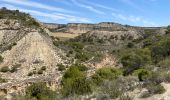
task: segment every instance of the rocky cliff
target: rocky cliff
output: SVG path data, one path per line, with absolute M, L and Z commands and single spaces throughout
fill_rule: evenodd
M 124 25 L 119 24 L 111 22 L 101 22 L 103 23 L 93 24 L 77 23 L 69 23 L 65 25 L 57 24 L 43 24 L 47 27 L 46 28 L 50 29 L 54 29 L 52 30 L 57 32 L 60 31 L 72 33 L 77 33 L 81 34 L 82 33 L 86 33 L 90 31 L 125 31 L 133 29 L 142 29 L 140 28 Z

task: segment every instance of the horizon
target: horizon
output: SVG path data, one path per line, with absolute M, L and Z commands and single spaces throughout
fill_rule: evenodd
M 109 22 L 118 23 L 124 25 L 136 26 L 143 27 L 157 27 L 168 26 L 170 21 L 168 18 L 169 16 L 170 18 L 170 14 L 166 13 L 166 11 L 170 10 L 168 6 L 170 3 L 170 1 L 166 0 L 141 0 L 137 1 L 133 0 L 114 0 L 116 1 L 110 0 L 107 1 L 101 0 L 102 1 L 92 0 L 49 0 L 51 1 L 40 0 L 0 0 L 0 7 L 6 7 L 7 9 L 14 10 L 21 10 L 19 11 L 28 13 L 39 21 L 46 23 L 60 24 L 75 23 L 92 23 L 92 24 L 104 22 Z

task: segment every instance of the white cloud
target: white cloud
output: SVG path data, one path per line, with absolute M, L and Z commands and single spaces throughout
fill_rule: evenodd
M 51 6 L 39 3 L 27 0 L 1 0 L 1 1 L 13 4 L 15 4 L 27 6 L 35 8 L 46 9 L 46 10 L 55 11 L 67 13 L 73 13 L 75 12 L 71 11 L 61 8 Z
M 17 9 L 23 12 L 25 12 L 29 13 L 34 16 L 44 17 L 44 19 L 45 21 L 48 17 L 49 22 L 51 20 L 56 21 L 61 20 L 69 22 L 87 22 L 85 23 L 89 22 L 87 23 L 91 22 L 91 20 L 86 18 L 74 16 L 66 14 L 58 13 L 46 13 L 34 10 L 27 9 L 16 7 L 18 6 L 14 6 L 9 4 L 0 4 L 0 7 L 7 7 L 8 9 L 15 10 Z M 43 18 L 40 19 L 43 20 Z
M 105 14 L 105 13 L 99 10 L 98 10 L 91 6 L 87 5 L 77 2 L 77 0 L 71 0 L 74 4 L 80 7 L 85 8 L 89 10 L 98 14 Z
M 134 23 L 143 24 L 145 26 L 159 26 L 157 24 L 151 21 L 149 21 L 143 18 L 138 16 L 134 16 L 130 15 L 129 17 L 129 15 L 125 15 L 118 13 L 112 13 L 112 16 L 115 18 L 120 19 L 124 21 L 128 21 Z
M 148 0 L 152 2 L 158 1 L 156 0 Z
M 94 6 L 105 9 L 112 11 L 117 11 L 115 12 L 119 11 L 121 11 L 112 7 L 110 7 L 103 5 L 91 2 L 88 1 L 84 1 L 87 3 L 93 6 Z

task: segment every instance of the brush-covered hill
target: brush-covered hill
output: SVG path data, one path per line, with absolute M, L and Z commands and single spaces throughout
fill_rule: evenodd
M 100 100 L 156 100 L 169 100 L 170 68 L 170 27 L 136 27 L 109 22 L 105 22 L 96 24 L 74 23 L 66 24 L 43 24 L 37 21 L 28 14 L 14 10 L 7 10 L 5 7 L 0 10 L 0 99 L 19 100 L 85 100 L 89 99 Z M 76 36 L 66 39 L 58 36 L 72 34 Z M 60 35 L 57 36 L 58 32 Z
M 9 10 L 5 8 L 1 8 L 3 9 L 0 9 L 0 56 L 1 54 L 0 72 L 1 78 L 3 78 L 8 81 L 7 82 L 6 84 L 11 83 L 13 83 L 13 81 L 20 81 L 24 82 L 25 79 L 42 76 L 47 76 L 50 74 L 56 74 L 57 72 L 57 65 L 66 62 L 66 57 L 64 56 L 64 52 L 60 49 L 53 45 L 53 43 L 50 37 L 48 36 L 47 29 L 43 28 L 42 25 L 28 14 L 21 12 L 18 10 Z M 3 86 L 5 88 L 2 83 L 0 86 L 3 90 Z

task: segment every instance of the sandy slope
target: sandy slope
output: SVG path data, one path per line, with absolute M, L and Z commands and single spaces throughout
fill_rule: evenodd
M 38 69 L 43 66 L 47 66 L 49 71 L 53 71 L 57 63 L 61 63 L 63 62 L 61 57 L 60 56 L 61 50 L 56 48 L 57 49 L 55 49 L 46 36 L 45 36 L 40 33 L 36 32 L 32 32 L 30 33 L 29 33 L 23 38 L 19 41 L 18 41 L 16 46 L 15 46 L 9 51 L 5 51 L 2 55 L 4 58 L 4 65 L 9 65 L 7 66 L 13 65 L 17 63 L 23 64 L 22 65 L 22 67 L 20 71 L 19 72 L 18 70 L 19 74 L 14 74 L 18 77 L 27 75 L 28 73 L 29 72 L 34 69 Z

